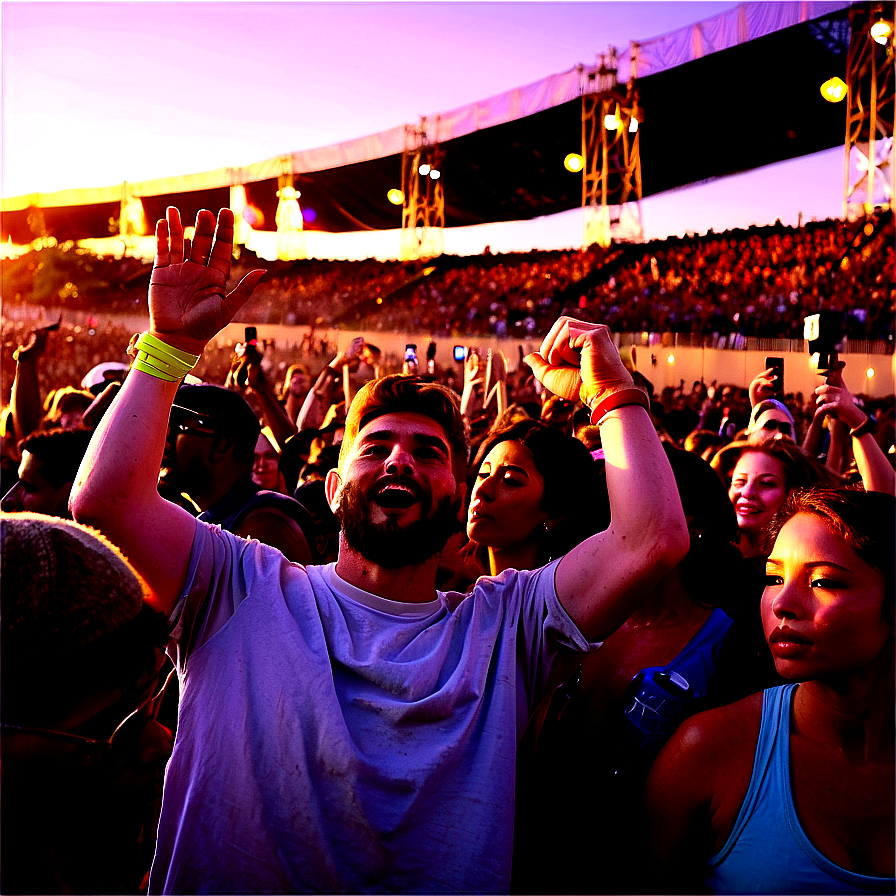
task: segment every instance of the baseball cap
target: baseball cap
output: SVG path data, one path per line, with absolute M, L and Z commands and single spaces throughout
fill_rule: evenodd
M 217 433 L 229 435 L 251 434 L 253 444 L 261 430 L 261 425 L 250 405 L 241 395 L 224 387 L 214 384 L 184 384 L 178 389 L 172 409 L 172 414 L 187 412 L 203 418 L 205 426 Z

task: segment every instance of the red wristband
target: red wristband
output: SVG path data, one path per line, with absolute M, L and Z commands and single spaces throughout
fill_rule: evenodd
M 601 419 L 609 412 L 623 406 L 634 405 L 639 405 L 649 412 L 650 408 L 649 398 L 643 390 L 636 387 L 631 387 L 616 391 L 602 399 L 591 409 L 591 424 L 599 424 Z

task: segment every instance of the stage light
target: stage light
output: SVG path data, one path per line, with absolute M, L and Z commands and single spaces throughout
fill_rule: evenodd
M 433 180 L 437 180 L 441 177 L 441 172 L 435 168 L 431 168 L 429 171 L 429 177 Z
M 834 103 L 841 101 L 847 96 L 847 85 L 838 77 L 833 77 L 822 84 L 820 90 L 821 94 L 825 100 Z
M 633 116 L 630 121 L 628 129 L 630 133 L 635 133 L 638 131 L 639 123 L 637 118 Z
M 874 377 L 875 376 L 875 372 L 874 368 L 870 367 L 866 370 L 865 374 L 868 379 L 870 379 Z
M 431 170 L 431 166 L 427 163 L 423 163 L 418 167 L 418 172 L 421 176 L 425 176 L 429 174 Z
M 402 205 L 404 201 L 404 196 L 402 191 L 396 188 L 393 188 L 388 191 L 387 196 L 388 201 L 394 205 Z
M 575 173 L 581 171 L 584 167 L 584 158 L 580 153 L 568 153 L 564 160 L 564 167 L 569 171 Z
M 675 358 L 674 354 L 669 354 L 667 358 L 667 363 L 672 364 L 676 363 L 675 362 Z
M 614 114 L 607 114 L 604 118 L 604 126 L 606 130 L 615 131 L 621 126 L 621 122 L 614 112 Z
M 892 34 L 892 24 L 881 18 L 871 27 L 870 34 L 873 40 L 879 44 L 885 45 Z
M 297 198 L 297 190 L 292 186 L 284 186 L 277 193 L 278 197 L 284 200 L 292 200 Z

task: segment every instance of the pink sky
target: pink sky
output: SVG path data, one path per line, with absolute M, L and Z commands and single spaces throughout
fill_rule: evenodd
M 295 150 L 324 146 L 419 120 L 419 116 L 446 111 L 574 67 L 579 62 L 590 63 L 611 44 L 623 49 L 629 41 L 654 37 L 734 7 L 728 2 L 470 3 L 2 3 L 3 151 L 2 196 L 115 184 L 247 164 Z M 840 216 L 842 199 L 842 148 L 644 201 L 642 207 L 646 237 L 783 221 Z M 577 212 L 471 237 L 470 252 L 485 238 L 495 250 L 574 244 L 581 234 Z

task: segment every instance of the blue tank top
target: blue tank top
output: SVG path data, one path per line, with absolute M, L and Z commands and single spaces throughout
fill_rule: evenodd
M 830 861 L 813 846 L 800 825 L 792 798 L 789 747 L 790 710 L 796 683 L 764 691 L 760 732 L 749 788 L 730 836 L 720 851 L 709 860 L 706 882 L 713 893 L 836 894 L 894 894 L 895 878 L 872 877 L 847 870 Z

